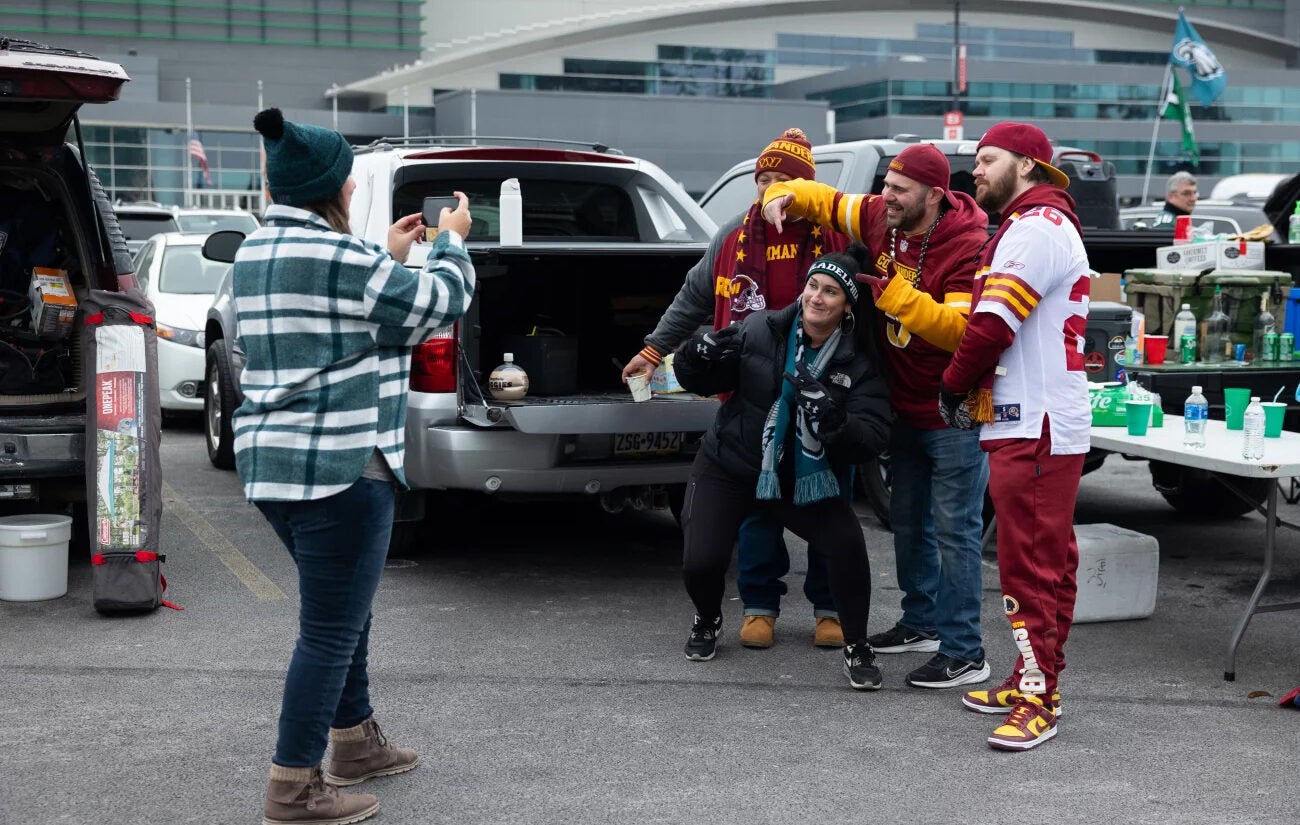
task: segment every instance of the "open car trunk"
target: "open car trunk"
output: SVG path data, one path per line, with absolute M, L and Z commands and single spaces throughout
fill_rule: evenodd
M 621 378 L 622 367 L 640 348 L 682 285 L 686 272 L 703 255 L 704 245 L 643 244 L 578 247 L 569 244 L 559 247 L 537 245 L 516 249 L 495 249 L 473 255 L 479 282 L 472 308 L 461 324 L 462 343 L 468 364 L 462 364 L 460 394 L 465 418 L 482 426 L 508 425 L 525 433 L 621 433 L 645 440 L 647 433 L 698 433 L 707 429 L 717 411 L 717 401 L 684 393 L 658 394 L 649 402 L 635 403 Z M 508 351 L 529 374 L 530 392 L 520 401 L 493 400 L 487 378 Z

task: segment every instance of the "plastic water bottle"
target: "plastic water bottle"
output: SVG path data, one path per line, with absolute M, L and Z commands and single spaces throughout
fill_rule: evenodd
M 1183 335 L 1191 335 L 1195 341 L 1197 334 L 1197 321 L 1188 303 L 1183 303 L 1174 321 L 1173 333 L 1170 342 L 1181 357 Z
M 1243 458 L 1249 460 L 1259 460 L 1263 458 L 1264 448 L 1265 414 L 1259 397 L 1251 397 L 1250 402 L 1244 413 L 1243 420 L 1244 439 L 1243 444 Z
M 504 354 L 504 362 L 493 370 L 489 377 L 489 390 L 494 399 L 501 400 L 519 400 L 526 396 L 529 384 L 529 380 L 527 374 L 523 368 L 514 363 L 513 354 L 508 352 Z
M 1205 430 L 1208 419 L 1208 402 L 1203 394 L 1201 386 L 1193 386 L 1191 394 L 1185 401 L 1184 414 L 1185 433 L 1183 442 L 1185 446 L 1195 449 L 1204 449 L 1206 442 Z

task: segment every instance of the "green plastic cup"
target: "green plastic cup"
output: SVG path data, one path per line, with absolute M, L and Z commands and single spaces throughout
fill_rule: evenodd
M 1152 403 L 1148 401 L 1138 401 L 1128 400 L 1126 405 L 1127 430 L 1130 435 L 1141 436 L 1147 433 L 1152 415 Z
M 1265 413 L 1265 438 L 1281 438 L 1287 404 L 1283 402 L 1261 402 Z
M 1252 391 L 1247 388 L 1224 388 L 1226 430 L 1242 430 L 1244 425 L 1244 412 L 1249 403 Z

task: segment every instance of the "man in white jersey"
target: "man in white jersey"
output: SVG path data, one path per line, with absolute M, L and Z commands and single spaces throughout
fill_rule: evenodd
M 974 175 L 978 205 L 1003 219 L 980 258 L 973 289 L 974 308 L 960 344 L 941 380 L 940 414 L 955 427 L 982 424 L 981 445 L 989 455 L 990 491 L 997 514 L 998 560 L 1004 606 L 1020 656 L 1010 676 L 997 689 L 966 692 L 962 704 L 976 712 L 1010 714 L 986 740 L 994 749 L 1028 750 L 1055 736 L 1059 706 L 1057 678 L 1065 663 L 1063 649 L 1073 617 L 1078 557 L 1072 519 L 1084 458 L 1089 449 L 1091 416 L 1084 365 L 1084 339 L 1089 290 L 1089 267 L 1066 175 L 1051 165 L 1052 147 L 1043 131 L 1029 124 L 1001 123 L 989 130 L 978 144 Z

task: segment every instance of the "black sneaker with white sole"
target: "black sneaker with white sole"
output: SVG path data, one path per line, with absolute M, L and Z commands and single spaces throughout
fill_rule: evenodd
M 961 660 L 942 653 L 938 653 L 925 664 L 909 673 L 906 680 L 909 685 L 922 688 L 941 689 L 982 682 L 990 679 L 991 669 L 983 656 L 971 661 Z
M 851 687 L 857 690 L 878 690 L 882 684 L 882 675 L 880 670 L 874 663 L 874 654 L 870 645 L 864 641 L 856 644 L 847 645 L 843 648 L 844 662 L 844 672 L 848 676 Z
M 933 652 L 939 649 L 938 635 L 934 633 L 914 630 L 898 623 L 889 630 L 869 636 L 867 640 L 874 652 L 888 654 L 908 652 Z
M 688 660 L 695 661 L 707 661 L 713 659 L 716 653 L 717 641 L 723 619 L 719 616 L 711 620 L 706 620 L 697 615 L 694 618 L 692 629 L 685 647 L 685 654 Z

